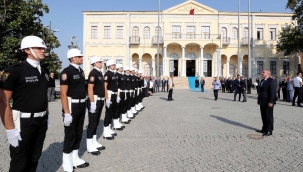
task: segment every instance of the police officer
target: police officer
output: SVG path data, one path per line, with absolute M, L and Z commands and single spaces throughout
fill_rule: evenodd
M 137 90 L 136 85 L 136 81 L 135 70 L 137 69 L 131 68 L 131 75 L 130 73 L 131 79 L 131 87 L 133 91 L 133 94 L 131 100 L 131 112 L 133 115 L 137 115 L 138 113 L 135 109 L 136 102 Z
M 83 62 L 83 56 L 79 49 L 70 49 L 67 53 L 67 57 L 70 61 L 70 65 L 61 72 L 60 81 L 60 94 L 63 112 L 64 129 L 65 137 L 64 135 L 63 152 L 63 169 L 68 172 L 73 171 L 73 167 L 76 168 L 84 168 L 89 166 L 90 164 L 79 158 L 78 151 L 82 137 L 86 106 L 86 97 L 85 78 L 84 73 L 80 66 Z
M 117 100 L 117 104 L 113 120 L 114 125 L 113 129 L 120 130 L 124 130 L 122 129 L 126 127 L 120 123 L 120 117 L 121 113 L 125 113 L 125 105 L 124 107 L 126 95 L 125 84 L 125 76 L 121 73 L 123 72 L 123 68 L 122 64 L 116 64 L 116 74 L 115 74 L 118 84 L 118 91 L 117 95 L 120 99 L 119 103 Z
M 139 78 L 140 78 L 139 82 L 140 92 L 138 103 L 138 105 L 141 111 L 142 110 L 145 108 L 142 104 L 142 103 L 144 96 L 144 80 L 143 73 L 142 71 L 138 71 Z
M 88 77 L 88 98 L 89 96 L 88 104 L 89 114 L 88 112 L 89 121 L 87 129 L 87 150 L 93 155 L 98 155 L 101 153 L 97 150 L 103 150 L 106 148 L 99 143 L 97 141 L 96 131 L 99 124 L 103 106 L 104 106 L 104 95 L 105 97 L 104 80 L 103 75 L 101 71 L 102 65 L 103 60 L 99 57 L 98 56 L 94 56 L 90 58 L 90 63 L 93 67 L 93 68 Z
M 124 66 L 123 68 L 124 72 L 123 78 L 124 76 L 125 91 L 124 89 L 125 94 L 125 98 L 122 106 L 121 117 L 121 122 L 125 124 L 129 124 L 131 120 L 127 117 L 127 113 L 129 106 L 130 92 L 131 88 L 129 74 L 130 70 L 129 72 L 129 68 L 128 66 Z
M 10 144 L 10 155 L 11 159 L 9 172 L 20 171 L 35 172 L 37 168 L 39 158 L 40 158 L 48 126 L 48 103 L 47 94 L 49 75 L 45 68 L 40 66 L 40 61 L 44 59 L 44 55 L 46 47 L 44 41 L 40 38 L 36 36 L 27 36 L 21 40 L 21 48 L 26 54 L 28 58 L 24 61 L 10 66 L 6 69 L 1 77 L 1 82 L 0 86 L 1 98 L 0 108 L 2 112 L 0 113 L 3 124 L 6 130 L 8 141 Z M 11 97 L 13 101 L 12 108 L 10 105 L 10 101 Z
M 128 118 L 133 119 L 134 117 L 133 113 L 131 112 L 131 108 L 133 96 L 134 92 L 133 93 L 132 82 L 132 77 L 130 71 L 130 69 L 127 65 L 126 67 L 125 65 L 124 70 L 126 81 L 126 90 L 128 91 L 126 95 L 127 99 L 126 100 L 126 113 Z M 126 119 L 122 121 L 124 122 L 122 123 L 125 123 Z
M 135 109 L 138 113 L 139 112 L 141 111 L 141 107 L 138 105 L 139 103 L 141 89 L 140 84 L 140 78 L 138 72 L 138 70 L 135 70 L 135 87 L 136 91 L 135 100 Z
M 120 97 L 117 97 L 117 93 L 118 89 L 116 76 L 115 75 L 115 71 L 116 65 L 114 61 L 110 60 L 109 59 L 106 63 L 106 65 L 108 69 L 104 76 L 104 83 L 105 93 L 106 105 L 106 109 L 104 121 L 104 126 L 103 137 L 106 139 L 111 140 L 115 138 L 113 137 L 118 135 L 117 134 L 111 130 L 111 122 L 113 118 L 115 113 L 115 109 L 118 101 L 119 102 L 121 101 Z

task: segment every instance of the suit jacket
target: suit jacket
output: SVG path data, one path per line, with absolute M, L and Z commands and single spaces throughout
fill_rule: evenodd
M 202 85 L 205 85 L 205 80 L 204 79 L 200 81 L 201 86 Z
M 233 87 L 235 91 L 236 90 L 241 91 L 240 81 L 237 79 L 235 79 L 233 83 Z
M 245 80 L 241 80 L 240 83 L 241 89 L 243 92 L 245 88 L 246 90 L 246 84 Z
M 247 80 L 247 85 L 251 86 L 252 84 L 252 80 L 253 79 L 249 78 Z
M 275 80 L 271 78 L 267 78 L 266 80 L 260 82 L 259 89 L 258 100 L 258 104 L 263 105 L 267 105 L 269 103 L 274 103 L 274 102 L 276 98 L 276 82 Z

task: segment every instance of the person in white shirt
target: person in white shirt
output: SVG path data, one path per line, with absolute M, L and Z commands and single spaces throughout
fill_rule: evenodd
M 220 88 L 221 83 L 220 82 L 216 76 L 215 79 L 212 84 L 213 86 L 215 100 L 216 102 L 218 98 L 218 92 Z
M 298 72 L 297 75 L 298 76 L 293 79 L 293 84 L 295 89 L 294 96 L 292 102 L 292 106 L 295 106 L 295 102 L 297 96 L 298 97 L 297 101 L 297 105 L 300 107 L 302 107 L 301 102 L 302 92 L 302 88 L 301 86 L 303 85 L 302 80 L 302 73 Z

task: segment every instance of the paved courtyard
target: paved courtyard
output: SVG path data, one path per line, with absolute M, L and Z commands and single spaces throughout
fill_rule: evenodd
M 80 150 L 81 157 L 91 164 L 88 168 L 74 170 L 78 172 L 90 171 L 94 172 L 105 171 L 153 171 L 157 172 L 168 171 L 197 171 L 201 172 L 208 171 L 268 171 L 272 172 L 303 171 L 303 117 L 302 108 L 294 107 L 289 103 L 279 101 L 274 109 L 275 125 L 273 136 L 258 140 L 249 138 L 248 134 L 258 134 L 253 130 L 261 128 L 261 121 L 259 109 L 256 102 L 256 94 L 255 90 L 249 95 L 247 103 L 233 102 L 233 94 L 220 92 L 218 101 L 214 101 L 213 92 L 209 91 L 204 93 L 175 89 L 173 95 L 174 101 L 167 102 L 167 93 L 157 93 L 150 97 L 145 99 L 143 103 L 146 107 L 123 131 L 117 131 L 118 136 L 113 140 L 104 140 L 101 136 L 103 127 L 98 127 L 99 142 L 107 148 L 98 156 L 92 156 L 86 152 L 86 136 L 87 118 L 85 122 L 83 137 Z M 39 163 L 38 172 L 48 172 L 63 171 L 61 166 L 62 158 L 63 127 L 60 102 L 55 102 L 50 104 L 51 125 L 47 134 L 43 152 Z M 4 129 L 1 123 L 0 146 L 0 171 L 8 171 L 10 158 Z M 101 118 L 102 125 L 103 125 L 104 111 Z

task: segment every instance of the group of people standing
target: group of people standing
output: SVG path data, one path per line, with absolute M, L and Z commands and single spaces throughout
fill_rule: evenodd
M 103 60 L 99 57 L 95 56 L 90 58 L 90 63 L 93 67 L 88 76 L 88 80 L 86 85 L 84 73 L 80 66 L 83 62 L 83 56 L 79 49 L 69 49 L 67 55 L 70 65 L 63 70 L 60 75 L 60 95 L 62 106 L 62 114 L 64 130 L 64 136 L 62 162 L 63 171 L 72 172 L 74 168 L 84 168 L 90 165 L 79 157 L 79 150 L 82 137 L 84 121 L 86 114 L 88 114 L 88 124 L 86 140 L 87 151 L 96 157 L 105 147 L 98 142 L 97 134 L 97 128 L 99 124 L 103 107 L 105 104 L 105 114 L 103 128 L 103 139 L 113 140 L 117 133 L 112 130 L 123 130 L 124 124 L 128 124 L 138 113 L 144 109 L 142 102 L 147 88 L 143 76 L 143 72 L 127 66 L 116 65 L 114 61 L 110 60 L 106 62 L 107 71 L 103 76 L 101 69 L 103 66 Z M 32 172 L 36 171 L 41 154 L 48 127 L 50 126 L 48 101 L 49 73 L 39 62 L 43 60 L 46 47 L 44 42 L 41 38 L 34 36 L 26 36 L 21 43 L 21 48 L 27 55 L 27 60 L 8 67 L 1 76 L 0 89 L 0 111 L 1 119 L 6 130 L 8 142 L 10 143 L 10 153 L 11 159 L 9 171 L 27 171 Z M 10 104 L 11 97 L 13 101 L 12 106 Z

